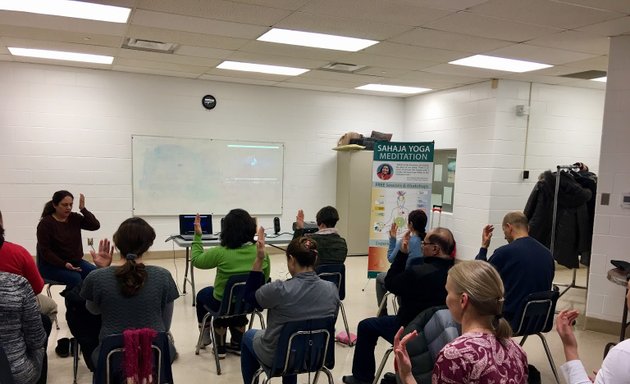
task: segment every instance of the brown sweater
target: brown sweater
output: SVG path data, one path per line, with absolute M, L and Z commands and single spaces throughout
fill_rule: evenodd
M 66 262 L 80 261 L 83 257 L 83 250 L 81 233 L 81 229 L 93 231 L 100 229 L 100 223 L 93 214 L 84 208 L 80 214 L 72 212 L 65 222 L 60 222 L 50 215 L 41 219 L 37 228 L 37 238 L 38 242 L 37 246 L 38 256 L 48 263 L 55 266 L 63 268 Z

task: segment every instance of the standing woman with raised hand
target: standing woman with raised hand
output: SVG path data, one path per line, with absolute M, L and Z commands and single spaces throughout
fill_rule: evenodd
M 46 203 L 37 228 L 37 242 L 38 268 L 43 278 L 64 283 L 70 287 L 77 286 L 96 266 L 82 259 L 84 255 L 82 243 L 81 230 L 97 231 L 100 227 L 100 223 L 92 213 L 85 208 L 85 196 L 80 193 L 79 206 L 80 213 L 72 212 L 74 197 L 69 191 L 61 190 L 54 193 L 52 199 Z

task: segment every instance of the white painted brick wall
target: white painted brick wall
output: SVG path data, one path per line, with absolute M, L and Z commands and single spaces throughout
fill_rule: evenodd
M 610 55 L 608 77 L 599 163 L 600 176 L 598 188 L 598 203 L 596 207 L 596 214 L 593 244 L 593 260 L 590 271 L 587 310 L 587 316 L 614 321 L 620 321 L 622 313 L 625 289 L 621 286 L 615 285 L 607 280 L 607 271 L 612 268 L 610 260 L 621 260 L 630 261 L 630 209 L 621 208 L 622 194 L 630 192 L 630 173 L 627 168 L 630 163 L 630 143 L 628 125 L 630 118 L 630 109 L 628 103 L 630 96 L 630 36 L 611 37 Z M 610 193 L 610 205 L 606 206 L 598 205 L 602 193 Z
M 516 104 L 529 105 L 530 83 L 500 79 L 496 90 L 487 82 L 419 96 L 407 99 L 405 110 L 405 139 L 410 141 L 421 140 L 435 140 L 437 148 L 456 148 L 458 156 L 455 191 L 455 207 L 450 223 L 457 239 L 460 258 L 473 258 L 478 252 L 481 229 L 484 224 L 491 223 L 499 228 L 504 214 L 512 210 L 522 210 L 540 172 L 558 165 L 582 161 L 597 172 L 604 97 L 604 91 L 532 83 L 532 96 L 528 132 L 526 116 L 515 116 Z M 493 249 L 506 243 L 500 235 L 492 243 Z M 522 180 L 522 169 L 530 169 L 530 180 Z
M 132 214 L 131 175 L 131 134 L 270 141 L 285 142 L 284 213 L 281 218 L 282 228 L 290 228 L 298 208 L 304 209 L 309 220 L 322 205 L 335 204 L 336 154 L 332 149 L 340 136 L 347 131 L 356 131 L 368 135 L 374 130 L 394 133 L 394 140 L 402 140 L 404 102 L 397 98 L 352 95 L 225 83 L 62 67 L 0 62 L 0 209 L 3 213 L 8 240 L 24 245 L 31 253 L 35 251 L 35 229 L 44 204 L 58 188 L 85 194 L 87 205 L 100 219 L 102 226 L 96 233 L 84 233 L 84 237 L 110 237 L 120 223 Z M 147 217 L 158 233 L 154 250 L 171 249 L 162 240 L 179 229 L 175 217 Z M 201 107 L 201 97 L 209 93 L 218 98 L 217 107 L 210 112 Z M 262 226 L 272 227 L 272 217 L 261 217 Z

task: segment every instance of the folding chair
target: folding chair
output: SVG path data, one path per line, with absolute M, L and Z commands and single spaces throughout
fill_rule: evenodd
M 257 383 L 260 376 L 264 371 L 266 378 L 262 384 L 267 384 L 272 377 L 277 377 L 307 373 L 315 373 L 312 383 L 317 383 L 320 372 L 324 372 L 327 376 L 329 384 L 335 384 L 330 370 L 334 368 L 334 333 L 335 317 L 323 318 L 289 322 L 284 325 L 279 338 L 272 366 L 268 367 L 262 364 L 253 377 L 252 384 Z
M 556 383 L 560 383 L 559 378 L 553 358 L 550 351 L 544 334 L 552 330 L 556 304 L 559 297 L 558 289 L 554 290 L 533 293 L 527 296 L 514 337 L 523 336 L 519 344 L 523 346 L 529 335 L 539 335 L 556 381 Z
M 316 268 L 316 272 L 320 279 L 332 282 L 337 286 L 340 300 L 340 307 L 345 328 L 349 340 L 348 345 L 352 347 L 355 343 L 350 336 L 350 331 L 344 306 L 342 301 L 345 299 L 345 264 L 329 264 L 327 265 L 321 265 Z
M 221 375 L 221 368 L 217 348 L 217 337 L 214 331 L 214 322 L 218 317 L 223 319 L 238 316 L 247 315 L 251 315 L 248 329 L 252 328 L 254 315 L 258 316 L 261 324 L 261 328 L 265 329 L 265 323 L 262 315 L 254 306 L 247 303 L 244 299 L 245 287 L 249 274 L 232 275 L 227 281 L 221 305 L 218 311 L 213 311 L 206 306 L 204 306 L 208 312 L 204 317 L 201 324 L 199 337 L 196 347 L 195 354 L 198 355 L 203 343 L 203 333 L 209 319 L 210 322 L 210 332 L 212 344 L 217 370 L 217 374 Z
M 105 337 L 102 341 L 97 364 L 93 379 L 93 384 L 101 384 L 124 383 L 126 382 L 122 371 L 124 347 L 124 339 L 122 333 Z M 166 332 L 158 332 L 153 342 L 152 347 L 154 363 L 153 366 L 154 378 L 151 383 L 158 384 L 172 384 L 173 380 L 168 336 Z M 138 356 L 143 355 L 139 352 Z
M 395 315 L 398 311 L 398 301 L 397 297 L 390 292 L 386 292 L 381 301 L 378 308 L 376 316 L 378 317 L 381 312 L 387 307 L 387 302 L 388 298 L 391 298 L 391 302 L 394 313 Z

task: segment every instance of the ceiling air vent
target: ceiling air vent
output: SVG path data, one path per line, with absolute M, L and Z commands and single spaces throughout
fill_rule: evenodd
M 131 38 L 127 38 L 125 42 L 122 47 L 128 49 L 165 53 L 172 54 L 177 46 L 177 43 L 168 43 L 156 41 L 147 40 Z
M 331 63 L 324 66 L 319 69 L 325 70 L 346 73 L 352 73 L 358 71 L 358 70 L 366 68 L 366 66 L 364 65 L 358 65 L 346 63 L 342 63 L 334 62 L 336 63 Z
M 579 79 L 590 80 L 598 78 L 604 77 L 608 74 L 607 73 L 606 71 L 596 70 L 590 70 L 586 71 L 569 74 L 561 75 L 560 77 L 576 78 Z

